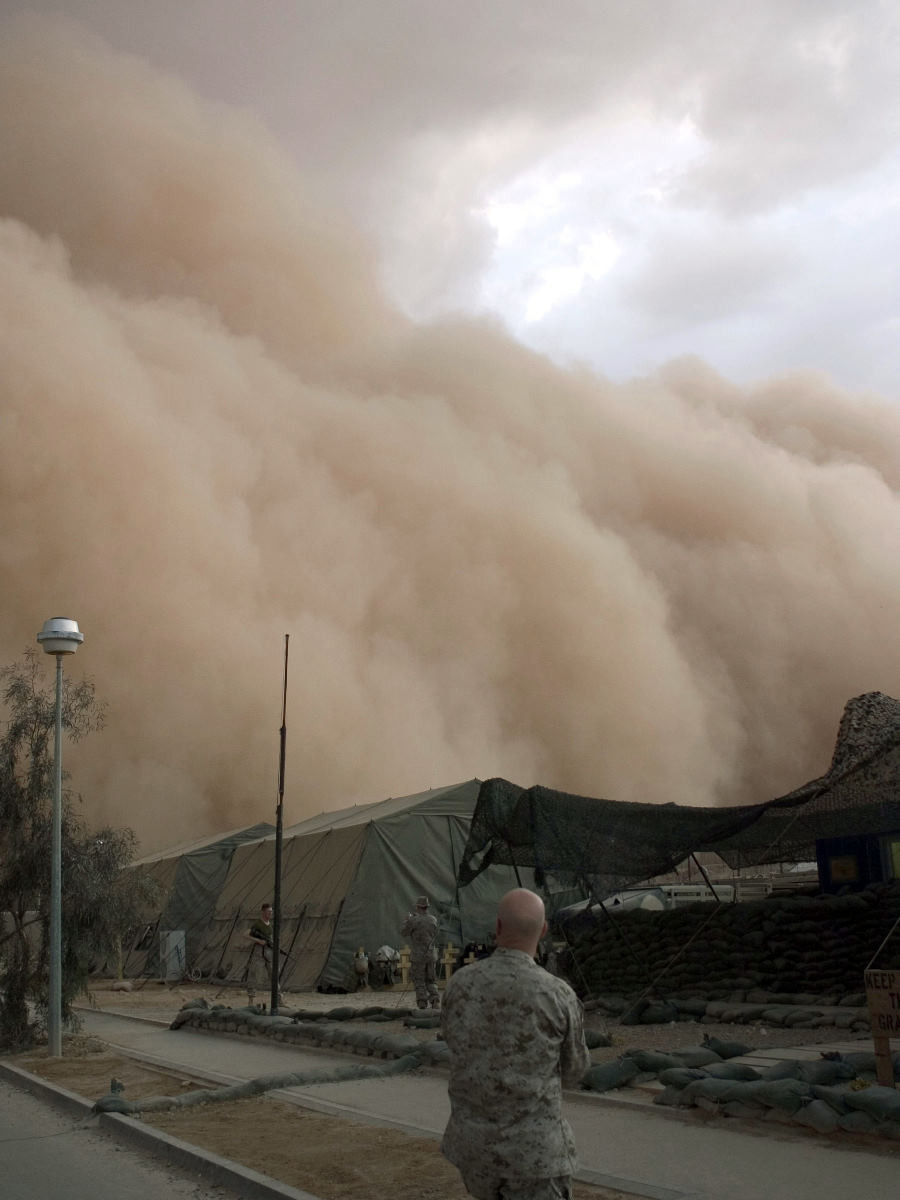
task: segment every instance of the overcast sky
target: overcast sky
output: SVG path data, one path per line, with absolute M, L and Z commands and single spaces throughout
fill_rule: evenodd
M 388 294 L 415 318 L 461 309 L 495 312 L 517 337 L 564 363 L 581 360 L 617 381 L 646 373 L 674 357 L 695 353 L 740 383 L 794 368 L 822 369 L 843 386 L 897 398 L 900 237 L 900 7 L 880 0 L 553 0 L 154 0 L 5 0 L 5 11 L 65 12 L 110 42 L 189 82 L 201 95 L 249 110 L 291 151 L 313 187 L 374 235 Z

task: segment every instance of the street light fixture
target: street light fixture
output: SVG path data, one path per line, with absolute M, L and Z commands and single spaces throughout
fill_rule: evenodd
M 76 621 L 65 618 L 53 618 L 46 621 L 36 639 L 45 652 L 56 656 L 56 693 L 54 759 L 54 785 L 52 813 L 51 880 L 50 913 L 50 964 L 48 1030 L 48 1052 L 50 1057 L 60 1057 L 62 1052 L 61 1035 L 62 992 L 61 909 L 61 849 L 62 779 L 61 760 L 62 738 L 62 660 L 64 655 L 74 654 L 84 639 Z

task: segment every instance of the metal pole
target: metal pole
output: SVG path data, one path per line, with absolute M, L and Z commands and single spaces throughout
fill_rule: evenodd
M 721 903 L 718 895 L 709 878 L 707 873 L 693 852 L 690 857 L 696 864 L 707 886 L 711 892 L 716 902 Z
M 284 783 L 286 748 L 286 705 L 288 668 L 289 634 L 285 634 L 282 724 L 280 730 L 280 746 L 278 800 L 276 815 L 275 860 L 275 872 L 273 906 L 274 910 L 272 947 L 270 1009 L 270 1013 L 275 1014 L 278 1008 L 280 969 L 281 881 Z
M 54 760 L 54 784 L 52 812 L 50 923 L 49 1003 L 48 1008 L 48 1052 L 50 1057 L 60 1057 L 62 1053 L 61 1038 L 62 991 L 61 912 L 61 848 L 62 780 L 61 761 L 62 731 L 62 654 L 56 654 L 56 698 Z

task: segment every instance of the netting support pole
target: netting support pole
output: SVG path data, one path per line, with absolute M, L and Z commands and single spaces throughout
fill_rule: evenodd
M 519 889 L 523 887 L 522 881 L 517 863 L 515 861 L 514 854 L 511 846 L 507 840 L 506 845 L 510 855 L 511 863 Z
M 693 860 L 701 874 L 706 884 L 717 903 L 722 903 L 708 876 L 706 871 L 697 858 L 695 853 L 692 852 L 690 858 Z

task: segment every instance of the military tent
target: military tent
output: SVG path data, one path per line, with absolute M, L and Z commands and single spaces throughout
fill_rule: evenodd
M 161 940 L 171 931 L 182 931 L 185 935 L 184 944 L 178 943 L 184 973 L 191 973 L 189 967 L 207 941 L 213 909 L 212 900 L 217 897 L 225 881 L 234 851 L 241 844 L 259 839 L 274 830 L 270 823 L 260 823 L 250 827 L 235 830 L 186 843 L 136 861 L 131 867 L 148 875 L 156 885 L 158 897 L 156 911 L 148 914 L 148 920 L 135 934 L 124 968 L 127 974 L 138 975 L 159 969 Z
M 498 898 L 518 881 L 512 866 L 485 871 L 466 889 L 457 887 L 458 868 L 481 783 L 475 779 L 456 785 L 321 814 L 283 830 L 280 946 L 283 953 L 282 988 L 296 990 L 344 988 L 350 980 L 354 955 L 361 946 L 372 956 L 381 945 L 402 946 L 400 927 L 418 895 L 427 895 L 439 924 L 439 945 L 482 942 L 492 930 Z M 272 901 L 274 873 L 274 835 L 236 846 L 222 887 L 208 892 L 206 910 L 196 901 L 193 915 L 203 933 L 203 944 L 191 936 L 190 967 L 205 978 L 238 984 L 245 975 L 249 948 L 246 931 L 264 901 Z M 555 899 L 560 905 L 582 897 L 568 890 Z M 524 886 L 533 886 L 533 872 L 518 872 Z

